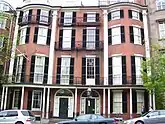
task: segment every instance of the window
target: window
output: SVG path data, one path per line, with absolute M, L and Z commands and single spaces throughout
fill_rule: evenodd
M 28 20 L 28 18 L 29 10 L 25 11 L 24 11 L 23 15 L 22 22 L 27 22 Z
M 5 29 L 6 23 L 6 19 L 4 19 L 0 18 L 0 27 L 1 29 Z
M 112 57 L 113 71 L 113 85 L 121 85 L 122 83 L 122 65 L 121 56 L 114 56 L 116 57 Z
M 111 11 L 111 16 L 112 20 L 119 19 L 120 19 L 120 11 L 113 11 L 112 13 Z
M 138 56 L 135 56 L 135 60 L 136 72 L 136 84 L 139 85 L 143 85 L 143 82 L 141 76 L 141 67 L 142 57 Z
M 62 48 L 65 49 L 70 49 L 71 47 L 71 39 L 72 29 L 68 28 L 67 28 L 63 30 L 63 41 L 62 46 L 63 44 Z
M 132 11 L 132 19 L 136 19 L 139 20 L 140 19 L 139 16 L 139 12 L 135 11 Z
M 22 45 L 20 44 L 25 44 L 26 32 L 27 28 L 22 28 L 20 34 L 21 32 L 20 37 L 20 43 L 18 44 Z
M 15 90 L 14 93 L 14 97 L 13 101 L 14 105 L 13 103 L 13 108 L 17 108 L 18 110 L 19 104 L 20 101 L 19 100 L 20 95 L 20 91 L 19 90 Z
M 34 90 L 32 94 L 32 110 L 41 110 L 41 106 L 42 96 L 42 91 L 38 90 Z
M 5 117 L 7 115 L 7 111 L 4 111 L 0 112 L 0 117 Z
M 44 71 L 45 57 L 41 56 L 36 56 L 35 65 L 35 69 L 34 78 L 34 82 L 37 83 L 42 83 L 43 82 L 44 72 Z
M 96 13 L 87 13 L 87 22 L 96 22 Z
M 7 111 L 7 116 L 5 117 L 11 117 L 18 116 L 18 112 L 16 111 Z
M 163 22 L 164 23 L 159 23 L 159 31 L 160 39 L 161 39 L 165 38 L 165 23 Z
M 114 27 L 116 28 L 112 28 L 112 45 L 119 44 L 121 44 L 121 36 L 120 27 Z
M 144 104 L 144 92 L 142 91 L 137 91 L 137 113 L 141 113 L 141 108 Z
M 37 44 L 41 44 L 46 45 L 47 37 L 48 28 L 39 27 L 38 35 Z
M 165 1 L 163 0 L 156 0 L 157 11 L 158 10 L 165 9 Z
M 141 46 L 141 29 L 137 27 L 133 27 L 134 37 L 134 44 L 140 44 Z
M 71 12 L 65 12 L 64 17 L 64 24 L 66 25 L 70 24 L 68 25 L 72 24 L 72 19 L 73 13 Z
M 17 71 L 16 78 L 16 82 L 20 82 L 21 78 L 22 71 L 23 57 L 24 56 L 21 56 L 17 57 L 18 62 L 17 60 Z
M 94 79 L 95 77 L 95 58 L 87 58 L 86 64 L 87 66 L 86 70 L 87 68 L 87 79 Z
M 3 38 L 0 38 L 0 48 L 3 48 Z
M 113 92 L 113 113 L 122 113 L 122 92 Z
M 61 84 L 66 85 L 70 84 L 69 83 L 70 71 L 70 57 L 64 57 L 62 58 L 61 69 L 61 82 L 60 80 Z
M 49 12 L 46 10 L 41 10 L 40 18 L 40 22 L 47 23 L 48 23 L 48 18 Z
M 25 116 L 29 116 L 34 117 L 34 116 L 31 111 L 27 111 L 25 110 L 20 112 Z
M 95 43 L 96 35 L 95 37 L 96 32 L 96 28 L 87 28 L 87 39 L 86 48 L 89 49 L 95 49 Z

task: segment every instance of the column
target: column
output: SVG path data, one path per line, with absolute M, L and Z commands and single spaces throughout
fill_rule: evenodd
M 5 98 L 4 107 L 4 111 L 6 109 L 7 99 L 8 91 L 8 87 L 6 87 Z
M 74 108 L 75 106 L 74 111 L 75 115 L 74 115 L 76 118 L 77 110 L 77 87 L 75 90 L 75 104 Z
M 43 99 L 42 110 L 42 118 L 44 118 L 45 110 L 45 94 L 46 88 L 44 87 L 43 93 L 43 97 L 42 101 Z
M 4 100 L 4 95 L 5 87 L 3 85 L 2 93 L 1 102 L 1 106 L 0 110 L 3 110 Z
M 48 78 L 47 82 L 48 80 L 47 84 L 52 84 L 53 72 L 54 66 L 53 68 L 54 62 L 54 50 L 55 42 L 56 38 L 55 40 L 56 34 L 56 28 L 57 30 L 56 26 L 57 16 L 57 11 L 53 11 L 52 24 L 51 38 L 49 52 L 49 61 L 48 74 Z
M 150 90 L 149 95 L 149 107 L 152 106 L 152 94 Z
M 50 92 L 50 88 L 48 88 L 47 95 L 47 100 L 46 113 L 46 119 L 50 118 L 49 117 L 49 100 Z
M 20 109 L 23 109 L 24 97 L 24 85 L 22 88 L 21 101 L 21 105 Z
M 132 118 L 132 112 L 133 114 L 132 109 L 132 88 L 130 88 L 130 118 Z
M 108 117 L 110 117 L 110 89 L 108 89 Z
M 154 111 L 156 109 L 155 102 L 155 90 L 153 90 L 153 107 L 152 105 Z
M 104 10 L 103 15 L 104 13 L 104 85 L 108 85 L 108 14 L 107 10 Z
M 103 115 L 105 116 L 106 104 L 105 105 L 106 101 L 105 98 L 106 100 L 105 93 L 105 87 L 103 90 Z
M 13 76 L 13 69 L 15 56 L 15 52 L 17 43 L 18 32 L 19 28 L 18 22 L 19 14 L 18 12 L 17 15 L 16 24 L 14 32 L 14 36 L 12 44 L 11 56 L 10 60 L 9 71 L 9 76 L 13 77 L 11 76 Z M 11 78 L 8 79 L 12 80 L 12 78 Z

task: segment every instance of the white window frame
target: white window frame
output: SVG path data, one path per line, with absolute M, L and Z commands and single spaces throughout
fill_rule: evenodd
M 2 36 L 0 39 L 0 49 L 3 48 L 4 40 L 4 38 Z
M 115 26 L 117 27 L 113 27 L 112 30 L 112 45 L 121 44 L 121 31 L 120 26 Z
M 15 106 L 15 103 L 18 102 L 17 105 L 20 105 L 18 104 L 19 102 L 19 95 L 21 94 L 17 94 L 16 96 L 16 92 L 19 93 L 20 93 L 20 90 L 16 89 L 18 90 L 14 90 L 13 101 L 12 108 L 17 109 L 18 109 L 19 106 Z M 17 97 L 17 95 L 18 95 L 18 96 Z
M 160 10 L 165 9 L 165 1 L 163 0 L 156 0 L 156 4 L 157 10 Z
M 44 79 L 44 75 L 45 61 L 45 56 L 35 56 L 35 64 L 34 77 L 34 83 L 41 84 L 42 84 Z M 40 61 L 43 63 L 38 64 L 37 62 L 37 58 L 40 58 L 44 60 Z M 37 66 L 41 67 L 40 70 L 41 68 L 42 72 L 37 72 Z M 39 80 L 38 81 L 38 79 L 39 79 Z
M 27 11 L 24 11 L 23 15 L 22 22 L 28 22 L 28 20 L 29 10 L 25 10 Z
M 19 45 L 24 44 L 25 44 L 26 35 L 27 29 L 27 27 L 23 27 L 25 28 L 21 28 L 20 35 L 20 40 Z
M 140 20 L 139 12 L 134 10 L 132 10 L 132 19 L 139 20 Z
M 42 91 L 40 90 L 33 90 L 32 95 L 32 107 L 31 105 L 32 110 L 36 111 L 40 111 L 41 110 L 42 100 Z M 40 103 L 40 107 L 38 108 L 34 107 L 34 97 L 35 93 L 40 93 L 40 101 L 39 99 Z
M 118 90 L 115 91 L 114 89 L 113 94 L 113 113 L 116 114 L 122 114 L 123 113 L 122 108 L 122 91 L 121 90 L 117 91 Z
M 141 107 L 144 106 L 144 91 L 140 90 L 135 91 L 137 92 L 137 114 L 141 114 Z
M 120 10 L 115 10 L 117 11 L 112 11 L 111 14 L 111 20 L 115 20 L 120 19 Z
M 95 62 L 96 61 L 94 57 L 86 57 L 86 79 L 95 79 Z M 89 66 L 88 66 L 88 60 L 92 60 L 93 61 L 93 64 Z M 88 75 L 88 71 L 90 72 L 90 75 Z M 91 68 L 93 71 L 91 71 Z M 90 69 L 88 70 L 88 69 Z M 92 68 L 93 68 L 93 69 Z
M 87 12 L 87 22 L 96 22 L 96 13 L 89 12 L 88 14 Z
M 37 44 L 47 45 L 46 44 L 47 40 L 47 36 L 48 28 L 46 27 L 39 27 L 38 29 L 38 33 Z M 44 35 L 44 33 L 45 33 L 45 34 Z
M 72 28 L 63 28 L 63 35 L 62 48 L 65 49 L 71 49 L 71 45 L 72 33 Z
M 47 25 L 48 22 L 48 17 L 49 19 L 48 15 L 49 17 L 49 11 L 47 10 L 41 10 L 40 17 L 40 22 L 42 23 L 46 23 Z
M 160 39 L 164 39 L 165 37 L 165 22 L 161 22 L 163 23 L 159 23 L 159 37 Z
M 16 71 L 16 82 L 20 82 L 21 81 L 21 77 L 23 65 L 23 58 L 25 58 L 21 55 L 18 55 L 17 58 L 17 63 L 16 68 L 17 66 Z
M 95 49 L 96 35 L 96 28 L 94 27 L 87 27 L 87 31 L 86 40 L 87 38 L 86 43 L 86 48 L 89 49 Z
M 64 25 L 71 25 L 72 24 L 73 12 L 64 12 Z
M 142 45 L 141 42 L 141 31 L 140 27 L 133 26 L 134 38 L 134 44 L 137 44 Z M 136 35 L 136 33 L 137 33 L 137 34 Z
M 6 25 L 6 19 L 2 18 L 0 18 L 0 29 L 5 29 Z
M 143 81 L 141 75 L 141 68 L 142 60 L 142 56 L 135 56 L 135 62 L 136 76 L 136 84 L 139 85 L 143 85 Z

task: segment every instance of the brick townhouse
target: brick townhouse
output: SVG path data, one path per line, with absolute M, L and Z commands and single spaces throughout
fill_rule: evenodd
M 141 111 L 141 106 L 144 105 L 146 109 L 152 104 L 151 97 L 143 86 L 143 82 L 141 78 L 141 60 L 145 60 L 146 57 L 150 57 L 148 31 L 147 7 L 143 0 L 123 0 L 121 1 L 115 0 L 107 2 L 99 1 L 99 6 L 53 6 L 49 1 L 43 0 L 42 4 L 34 1 L 24 0 L 24 5 L 17 8 L 17 17 L 13 43 L 13 49 L 19 49 L 12 53 L 15 57 L 10 62 L 9 75 L 12 75 L 13 84 L 9 84 L 3 85 L 1 109 L 10 109 L 15 108 L 32 110 L 36 116 L 44 118 L 72 118 L 75 116 L 90 113 L 100 114 L 109 117 L 119 116 L 125 119 L 138 116 Z

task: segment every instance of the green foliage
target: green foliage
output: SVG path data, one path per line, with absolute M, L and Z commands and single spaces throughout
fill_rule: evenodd
M 158 45 L 154 45 L 156 46 L 152 46 L 151 49 L 152 56 L 151 58 L 146 60 L 147 61 L 143 61 L 142 66 L 142 71 L 141 69 L 142 74 L 142 78 L 144 83 L 144 85 L 148 90 L 149 91 L 153 91 L 153 88 L 156 95 L 156 107 L 157 109 L 161 109 L 165 108 L 164 100 L 165 86 L 165 52 L 164 54 L 162 50 L 165 50 L 165 48 L 162 47 Z

